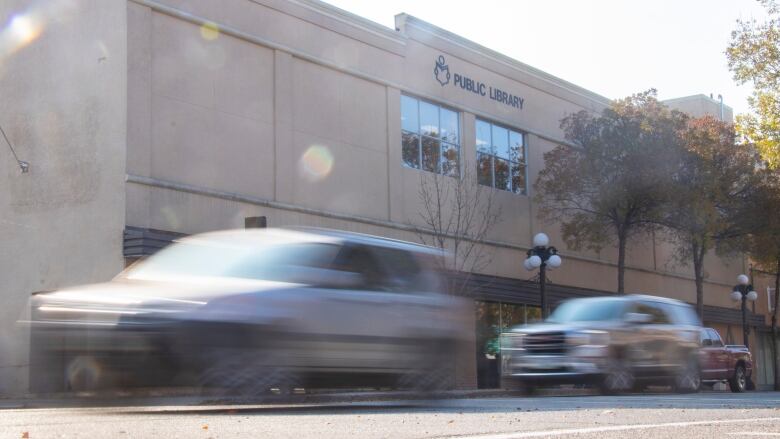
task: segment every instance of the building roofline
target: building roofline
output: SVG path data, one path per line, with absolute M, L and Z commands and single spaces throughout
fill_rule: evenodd
M 666 103 L 671 102 L 675 102 L 694 99 L 694 98 L 699 99 L 705 99 L 715 104 L 720 105 L 720 101 L 700 92 L 699 94 L 695 94 L 686 96 L 678 97 L 663 100 L 660 102 Z M 734 111 L 732 107 L 724 103 L 724 108 Z
M 395 30 L 356 14 L 320 0 L 285 0 L 329 17 L 343 23 L 359 29 L 393 41 L 405 45 L 407 39 Z
M 410 25 L 425 32 L 441 38 L 491 60 L 521 72 L 535 77 L 546 82 L 604 105 L 610 105 L 613 100 L 580 86 L 548 73 L 472 41 L 406 13 L 402 13 L 395 16 L 396 29 L 404 33 L 405 26 Z

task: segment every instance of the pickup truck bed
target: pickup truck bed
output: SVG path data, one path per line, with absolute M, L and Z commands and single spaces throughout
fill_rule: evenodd
M 710 386 L 718 382 L 727 382 L 732 392 L 742 392 L 746 390 L 752 373 L 752 357 L 747 347 L 743 345 L 725 345 L 717 332 L 711 328 L 703 328 L 701 334 L 700 362 L 702 383 Z

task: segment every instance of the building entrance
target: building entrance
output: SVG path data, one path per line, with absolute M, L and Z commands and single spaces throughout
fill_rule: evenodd
M 490 388 L 498 388 L 500 384 L 500 333 L 514 326 L 529 324 L 540 321 L 541 317 L 541 311 L 539 307 L 523 304 L 499 302 L 476 301 L 476 340 L 477 384 L 479 389 Z

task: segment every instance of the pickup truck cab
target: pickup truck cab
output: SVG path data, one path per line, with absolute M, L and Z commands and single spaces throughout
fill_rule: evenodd
M 711 328 L 702 328 L 701 333 L 700 363 L 702 384 L 711 387 L 718 382 L 728 382 L 731 392 L 745 392 L 752 373 L 752 358 L 748 349 L 743 345 L 725 345 L 717 331 Z

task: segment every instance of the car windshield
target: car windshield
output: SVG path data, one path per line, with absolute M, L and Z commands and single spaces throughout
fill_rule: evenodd
M 562 323 L 592 321 L 602 321 L 615 320 L 621 317 L 625 308 L 625 301 L 620 299 L 576 299 L 562 304 L 547 318 L 547 322 Z
M 170 246 L 129 270 L 125 276 L 132 279 L 150 279 L 162 277 L 181 276 L 223 277 L 287 281 L 296 281 L 300 277 L 302 267 L 328 269 L 340 247 L 332 244 L 316 243 L 298 243 L 263 245 L 241 245 L 228 242 L 208 241 L 185 241 Z

